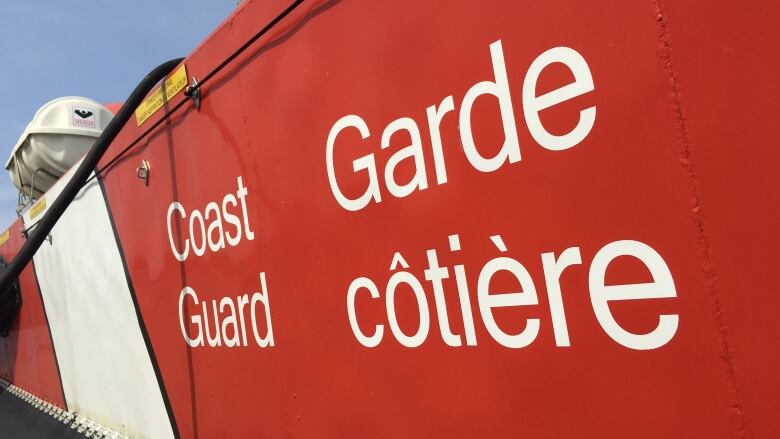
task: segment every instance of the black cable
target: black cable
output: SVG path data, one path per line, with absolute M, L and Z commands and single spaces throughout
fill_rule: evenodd
M 261 29 L 201 79 L 198 83 L 186 88 L 184 95 L 189 98 L 194 97 L 196 92 L 219 72 L 234 60 L 255 42 L 269 31 L 294 10 L 305 0 L 295 0 L 283 11 Z M 183 106 L 187 99 L 183 99 L 171 108 L 167 113 L 148 128 L 102 167 L 96 171 L 94 175 L 84 183 L 88 183 L 114 164 L 151 132 L 170 117 Z
M 182 62 L 183 58 L 166 62 L 149 73 L 134 90 L 89 151 L 76 171 L 61 193 L 49 208 L 45 215 L 32 230 L 28 229 L 28 238 L 14 259 L 0 275 L 0 295 L 3 295 L 8 288 L 29 262 L 56 223 L 83 186 L 99 176 L 104 170 L 108 169 L 144 138 L 181 108 L 189 100 L 184 98 L 171 108 L 166 114 L 153 124 L 101 168 L 97 169 L 97 165 L 111 143 L 152 88 L 178 65 Z M 199 83 L 187 88 L 184 93 L 188 98 L 193 96 L 206 83 L 301 4 L 304 0 L 296 0 L 206 75 Z
M 194 87 L 190 88 L 194 91 L 205 83 L 248 48 L 258 39 L 274 27 L 284 18 L 288 15 L 301 4 L 304 0 L 296 0 L 253 36 L 215 68 L 201 79 L 200 83 Z
M 75 198 L 116 136 L 130 118 L 137 107 L 155 85 L 183 61 L 183 57 L 164 63 L 152 70 L 135 88 L 119 111 L 98 138 L 60 194 L 51 205 L 45 215 L 31 232 L 20 250 L 9 265 L 0 275 L 0 294 L 4 294 L 32 258 L 49 233 L 66 209 Z

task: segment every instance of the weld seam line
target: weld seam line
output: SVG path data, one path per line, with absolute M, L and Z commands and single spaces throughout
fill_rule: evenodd
M 732 399 L 729 404 L 737 419 L 737 426 L 736 437 L 742 439 L 746 437 L 746 424 L 734 367 L 731 348 L 728 339 L 728 329 L 725 323 L 717 290 L 718 277 L 713 263 L 712 250 L 710 239 L 705 230 L 704 225 L 698 179 L 692 157 L 687 126 L 682 108 L 682 98 L 679 84 L 673 63 L 671 41 L 667 17 L 661 0 L 654 0 L 656 16 L 658 38 L 660 43 L 660 56 L 664 64 L 664 68 L 671 94 L 671 100 L 675 125 L 679 131 L 680 145 L 680 164 L 685 170 L 688 182 L 691 208 L 691 217 L 697 233 L 699 247 L 702 254 L 702 261 L 701 268 L 705 277 L 705 288 L 712 305 L 718 329 L 720 356 L 725 366 L 729 388 Z

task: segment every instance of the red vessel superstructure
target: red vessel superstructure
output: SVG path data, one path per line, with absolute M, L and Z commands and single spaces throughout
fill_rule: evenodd
M 0 339 L 0 377 L 50 403 L 128 437 L 234 438 L 253 437 L 775 437 L 780 433 L 777 341 L 780 335 L 773 266 L 780 210 L 774 180 L 780 169 L 775 130 L 777 5 L 752 2 L 734 5 L 693 2 L 364 2 L 304 1 L 202 86 L 198 107 L 178 83 L 156 108 L 151 95 L 111 144 L 94 179 L 85 186 L 19 279 L 23 304 L 9 337 Z M 170 84 L 202 79 L 290 5 L 290 1 L 247 1 L 170 75 Z M 71 171 L 10 227 L 0 255 L 10 261 L 25 241 L 19 230 L 35 224 L 61 192 Z

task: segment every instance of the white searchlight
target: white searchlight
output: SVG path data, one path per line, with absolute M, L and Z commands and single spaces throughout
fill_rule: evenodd
M 22 134 L 5 165 L 15 186 L 20 190 L 20 206 L 25 200 L 37 199 L 44 193 L 87 152 L 114 116 L 106 107 L 95 101 L 81 97 L 62 97 L 44 104 L 36 113 Z

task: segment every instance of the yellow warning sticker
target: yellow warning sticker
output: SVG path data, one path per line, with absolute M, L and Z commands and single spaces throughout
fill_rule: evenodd
M 29 216 L 31 220 L 34 219 L 43 212 L 46 208 L 46 199 L 42 197 L 30 208 L 29 212 Z
M 6 229 L 1 235 L 0 233 L 0 246 L 4 244 L 9 240 L 10 236 L 10 229 Z
M 187 86 L 187 76 L 185 64 L 183 65 L 165 80 L 161 86 L 156 89 L 148 96 L 144 100 L 135 111 L 136 120 L 139 126 L 161 108 L 167 102 Z

